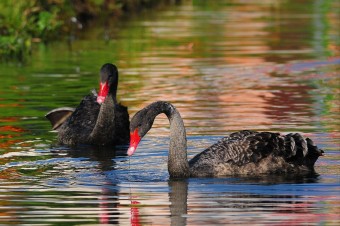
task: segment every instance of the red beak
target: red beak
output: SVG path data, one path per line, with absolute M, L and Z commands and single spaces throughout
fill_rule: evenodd
M 130 145 L 128 149 L 127 153 L 129 156 L 133 155 L 136 150 L 137 147 L 141 139 L 141 138 L 138 134 L 138 129 L 136 129 L 131 133 L 130 134 Z
M 107 95 L 108 95 L 109 89 L 108 81 L 104 82 L 106 83 L 100 83 L 99 93 L 97 98 L 97 102 L 100 104 L 104 102 Z

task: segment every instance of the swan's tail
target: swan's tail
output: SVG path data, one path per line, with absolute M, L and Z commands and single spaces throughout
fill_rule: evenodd
M 324 151 L 316 146 L 310 138 L 305 138 L 301 135 L 297 133 L 291 133 L 284 136 L 285 150 L 285 151 L 284 155 L 288 162 L 290 162 L 296 165 L 300 165 L 301 166 L 303 165 L 309 168 L 309 169 L 313 169 L 314 165 L 318 158 L 318 157 L 323 155 Z

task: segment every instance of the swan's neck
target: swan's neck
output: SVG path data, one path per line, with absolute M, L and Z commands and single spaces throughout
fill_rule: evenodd
M 114 111 L 116 100 L 115 96 L 111 94 L 112 95 L 109 94 L 105 99 L 105 100 L 102 104 L 99 111 L 96 123 L 90 135 L 90 139 L 94 141 L 101 143 L 104 145 L 108 138 L 108 135 L 113 137 L 115 134 L 114 135 L 115 129 L 115 109 Z
M 187 148 L 186 133 L 183 121 L 179 113 L 175 107 L 167 102 L 167 106 L 164 112 L 167 116 L 169 120 L 170 124 L 170 143 L 169 148 L 168 165 L 168 169 L 170 177 L 177 178 L 182 178 L 189 177 L 190 172 L 189 171 L 189 165 L 187 159 Z

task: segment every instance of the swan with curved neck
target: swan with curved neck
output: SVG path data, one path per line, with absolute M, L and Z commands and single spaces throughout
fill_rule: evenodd
M 246 130 L 233 133 L 222 139 L 193 158 L 189 162 L 187 159 L 187 147 L 185 126 L 179 112 L 172 104 L 162 101 L 158 101 L 153 103 L 136 113 L 131 120 L 130 125 L 130 144 L 127 154 L 130 156 L 134 154 L 141 139 L 151 128 L 156 116 L 163 113 L 168 117 L 170 124 L 170 139 L 168 159 L 168 170 L 171 177 L 175 178 L 198 177 L 211 177 L 237 175 L 287 174 L 304 174 L 314 171 L 314 164 L 323 151 L 313 144 L 312 140 L 308 138 L 304 138 L 298 133 L 283 135 L 278 133 L 247 131 Z
M 115 65 L 108 63 L 102 66 L 100 70 L 100 84 L 98 96 L 95 91 L 92 94 L 85 96 L 79 105 L 76 109 L 68 108 L 60 108 L 50 111 L 46 116 L 51 122 L 53 129 L 58 130 L 58 142 L 62 144 L 71 145 L 84 144 L 88 144 L 104 146 L 120 144 L 127 144 L 129 140 L 129 116 L 126 107 L 118 104 L 116 98 L 118 82 L 118 71 Z

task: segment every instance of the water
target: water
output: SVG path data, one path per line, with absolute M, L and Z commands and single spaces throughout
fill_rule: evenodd
M 0 65 L 0 224 L 45 225 L 119 224 L 124 225 L 232 225 L 240 224 L 263 225 L 340 225 L 339 174 L 340 145 L 339 94 L 340 55 L 339 50 L 339 1 L 265 1 L 261 3 L 254 1 L 198 1 L 194 0 L 178 5 L 103 25 L 99 23 L 77 36 L 71 43 L 59 42 L 46 46 L 38 45 L 30 61 L 23 65 L 12 63 Z M 169 127 L 165 116 L 158 117 L 152 129 L 141 143 L 135 155 L 129 159 L 125 154 L 126 147 L 111 147 L 106 149 L 84 146 L 73 149 L 56 145 L 56 134 L 50 131 L 50 126 L 43 114 L 54 108 L 62 106 L 76 106 L 82 97 L 98 86 L 98 69 L 105 62 L 114 62 L 120 70 L 119 100 L 129 108 L 130 117 L 139 109 L 156 100 L 169 100 L 178 108 L 185 122 L 188 138 L 188 154 L 190 158 L 232 131 L 247 129 L 283 132 L 300 132 L 312 138 L 327 154 L 316 162 L 317 177 L 285 178 L 281 177 L 247 178 L 194 178 L 176 181 L 169 180 L 166 162 L 167 158 Z

